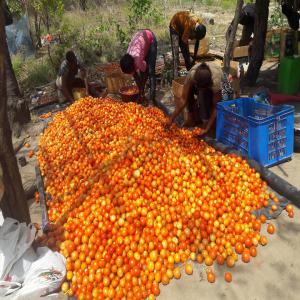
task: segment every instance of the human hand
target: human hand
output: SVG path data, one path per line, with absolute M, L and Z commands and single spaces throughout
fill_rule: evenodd
M 173 121 L 170 117 L 169 119 L 166 123 L 165 125 L 165 129 L 169 130 L 172 125 Z
M 208 133 L 208 129 L 204 128 L 206 129 L 203 129 L 199 132 L 198 137 L 202 137 L 206 135 Z

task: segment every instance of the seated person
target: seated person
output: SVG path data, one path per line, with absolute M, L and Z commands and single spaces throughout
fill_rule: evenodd
M 86 68 L 79 62 L 74 52 L 69 50 L 66 54 L 65 60 L 61 64 L 60 68 L 56 82 L 56 85 L 59 91 L 64 95 L 65 101 L 74 102 L 73 89 L 78 88 L 85 88 L 86 92 L 86 95 L 91 95 L 97 97 L 100 95 L 88 85 Z M 79 78 L 77 76 L 79 72 Z

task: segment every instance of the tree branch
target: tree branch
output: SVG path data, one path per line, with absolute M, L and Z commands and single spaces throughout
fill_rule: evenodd
M 236 8 L 235 12 L 235 16 L 230 26 L 231 26 L 229 33 L 230 32 L 226 45 L 226 47 L 224 57 L 224 70 L 227 74 L 229 72 L 230 64 L 230 62 L 232 58 L 233 49 L 236 33 L 239 22 L 240 17 L 242 9 L 244 2 L 243 0 L 237 0 Z

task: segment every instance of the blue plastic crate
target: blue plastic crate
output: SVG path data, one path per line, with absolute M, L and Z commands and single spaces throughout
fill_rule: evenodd
M 254 102 L 256 100 L 249 98 L 241 98 L 231 101 L 221 102 L 217 104 L 217 128 L 216 132 L 217 140 L 236 149 L 252 158 L 264 166 L 270 166 L 275 165 L 290 158 L 293 154 L 294 132 L 294 107 L 289 105 L 273 106 L 266 104 Z

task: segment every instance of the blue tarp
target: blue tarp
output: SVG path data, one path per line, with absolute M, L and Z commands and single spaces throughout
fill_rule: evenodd
M 26 57 L 33 55 L 34 55 L 34 48 L 30 35 L 28 26 L 29 22 L 28 18 L 25 15 L 18 20 L 19 21 L 14 21 L 13 25 L 6 26 L 6 33 L 8 45 L 10 53 L 11 54 L 17 54 L 18 52 L 22 52 L 25 56 Z

